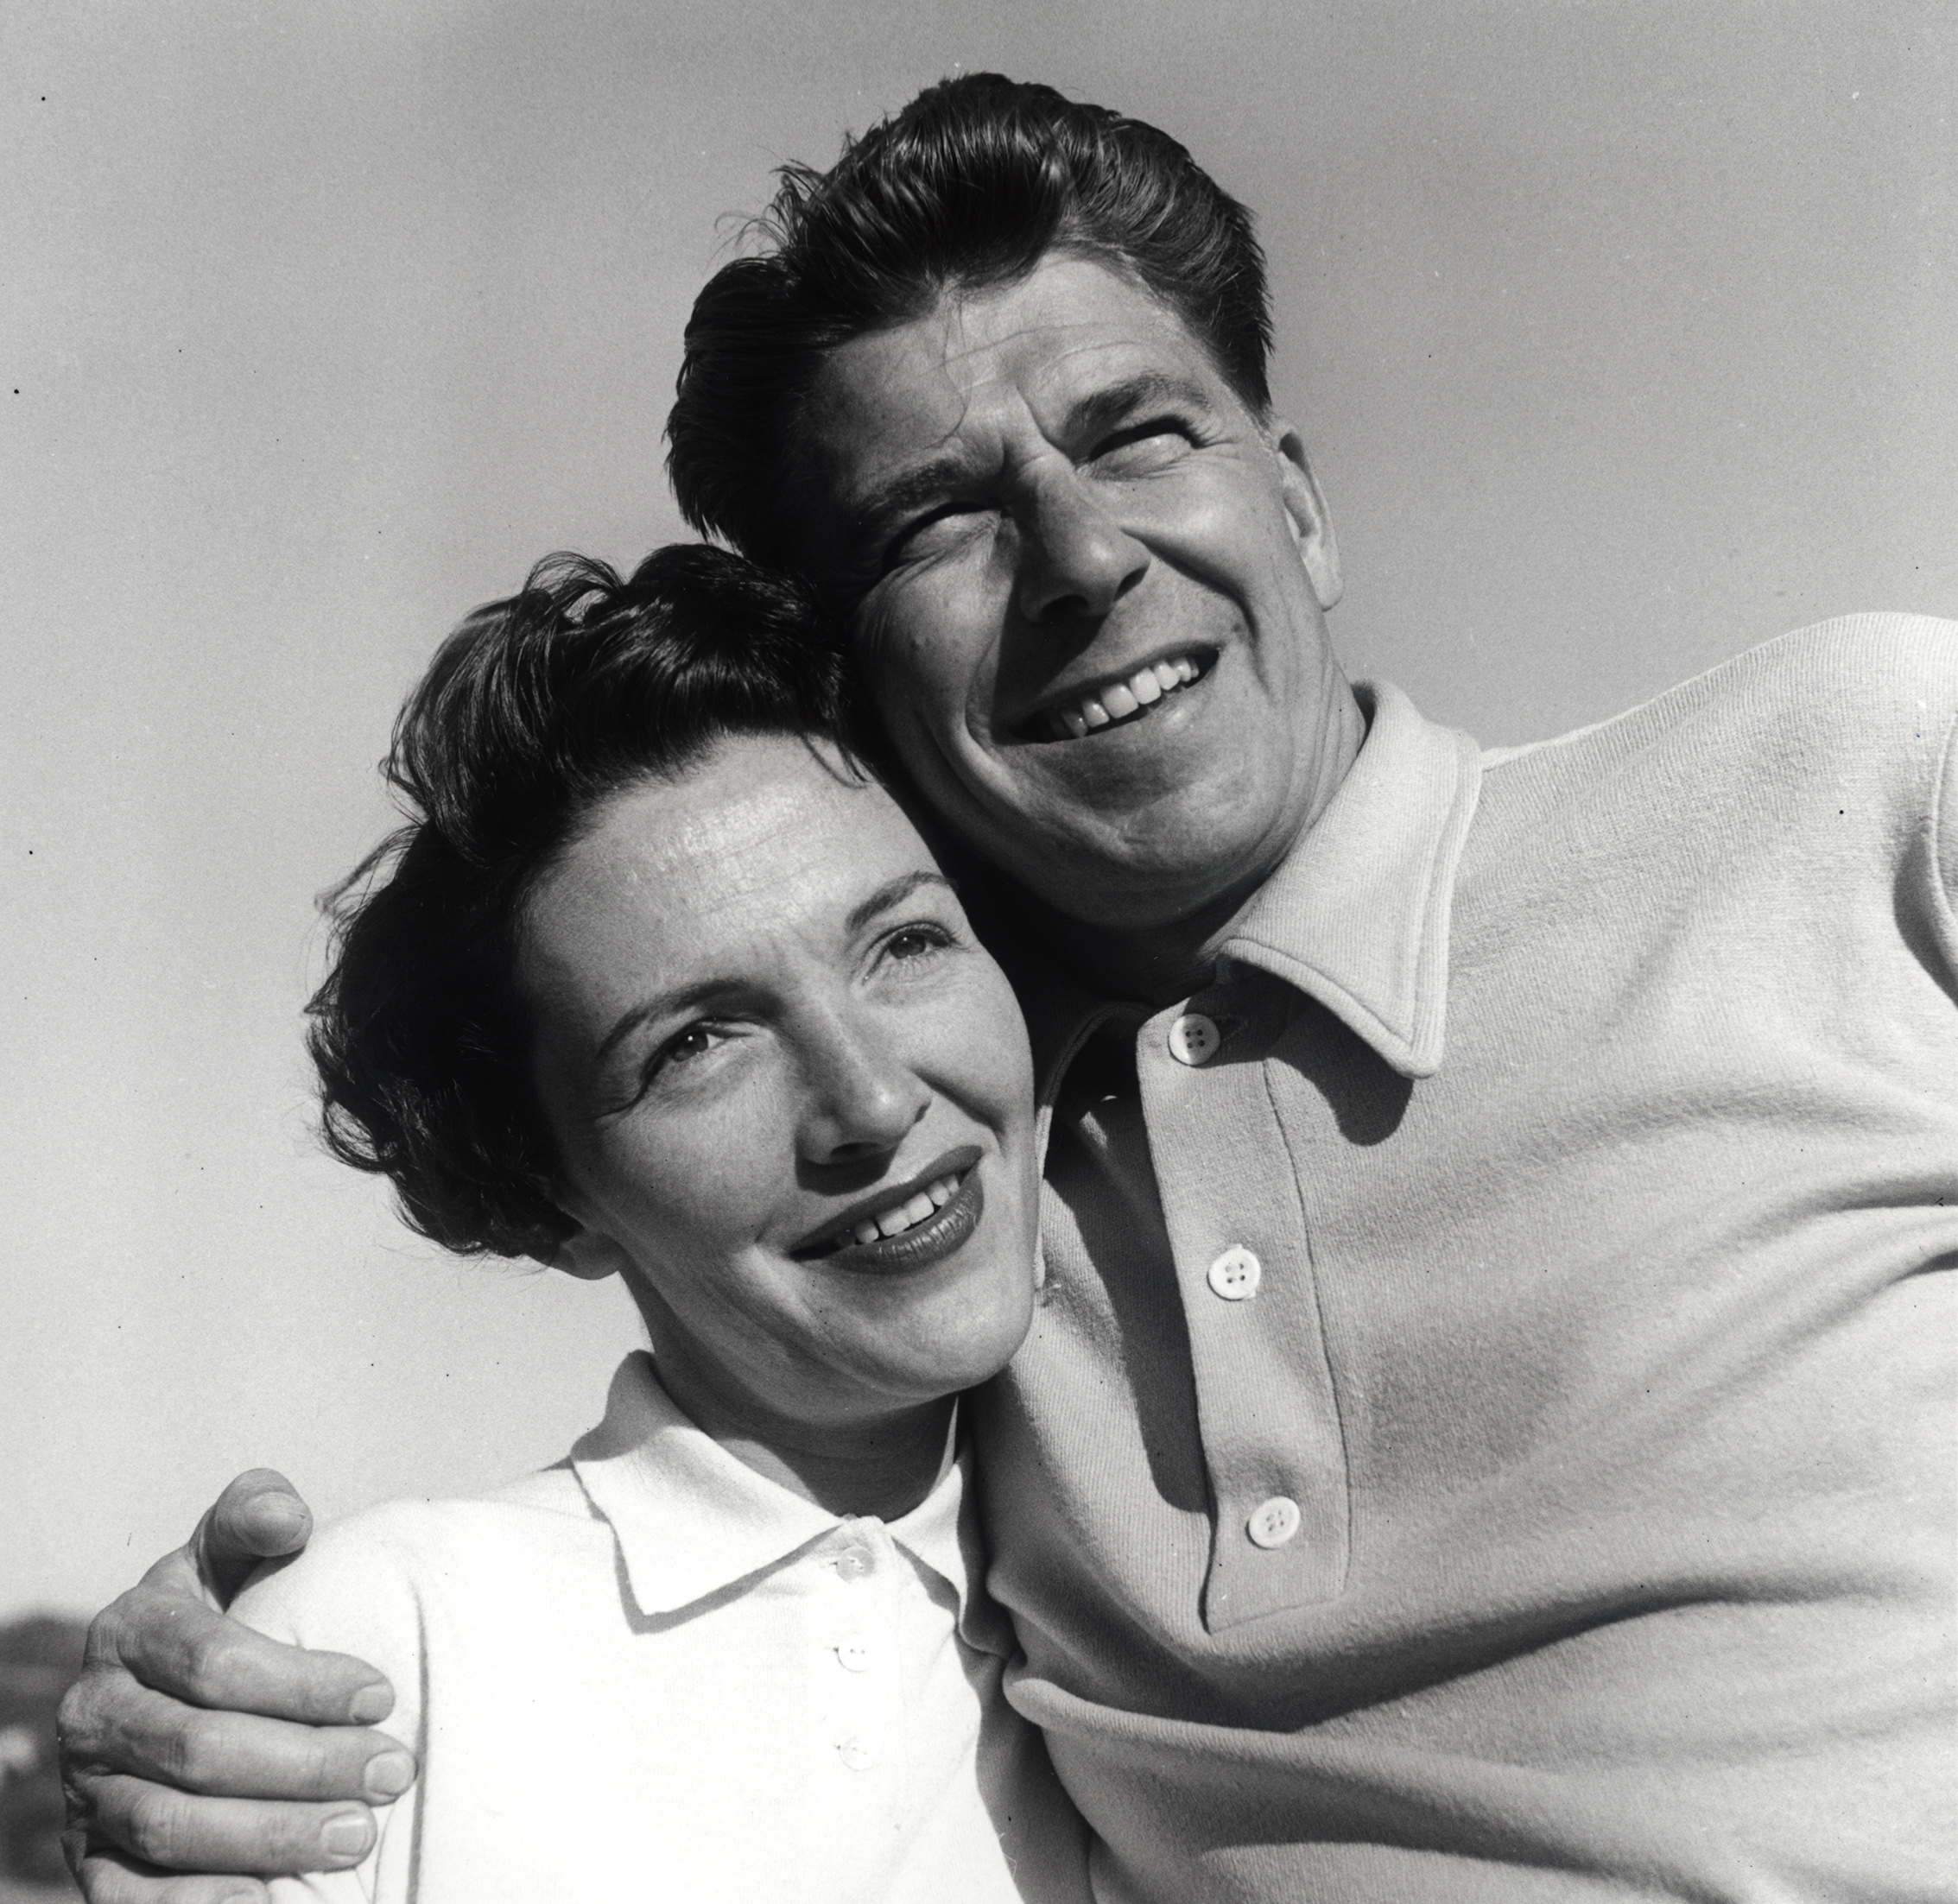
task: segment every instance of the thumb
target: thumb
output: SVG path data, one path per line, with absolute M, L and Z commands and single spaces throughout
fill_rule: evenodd
M 312 1531 L 312 1514 L 289 1482 L 276 1471 L 263 1468 L 248 1471 L 232 1480 L 202 1518 L 189 1546 L 203 1588 L 219 1607 L 225 1607 L 263 1560 L 295 1554 L 304 1548 Z

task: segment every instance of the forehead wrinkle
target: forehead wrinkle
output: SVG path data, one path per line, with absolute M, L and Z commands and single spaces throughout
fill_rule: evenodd
M 611 910 L 602 903 L 611 894 L 633 893 L 655 908 L 684 895 L 688 908 L 700 917 L 720 914 L 764 892 L 777 908 L 783 890 L 779 854 L 770 853 L 783 839 L 799 840 L 806 829 L 806 791 L 771 783 L 745 792 L 734 800 L 662 815 L 664 824 L 623 835 L 606 832 L 604 819 L 541 878 L 525 910 L 528 935 L 535 944 L 538 927 L 552 911 L 548 886 L 571 877 L 583 901 L 599 901 L 601 917 Z M 630 923 L 611 915 L 605 922 L 611 930 L 632 930 Z M 712 868 L 713 877 L 704 882 L 691 876 L 700 867 Z

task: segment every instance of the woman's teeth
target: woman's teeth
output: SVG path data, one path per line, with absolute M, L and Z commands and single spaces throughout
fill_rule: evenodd
M 1052 738 L 1079 738 L 1095 730 L 1122 721 L 1197 679 L 1201 670 L 1194 657 L 1182 656 L 1140 669 L 1128 679 L 1084 697 L 1073 706 L 1055 711 L 1044 718 Z
M 964 1173 L 957 1173 L 932 1181 L 904 1203 L 854 1225 L 852 1234 L 855 1242 L 863 1245 L 900 1234 L 922 1221 L 949 1202 L 960 1186 Z

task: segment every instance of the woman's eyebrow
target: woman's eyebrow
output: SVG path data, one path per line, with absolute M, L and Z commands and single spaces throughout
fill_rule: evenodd
M 670 992 L 663 992 L 628 1009 L 615 1022 L 593 1053 L 593 1065 L 602 1064 L 620 1043 L 650 1020 L 671 1014 L 683 1012 L 736 995 L 743 989 L 740 981 L 733 978 L 713 978 Z
M 925 885 L 937 885 L 949 893 L 956 891 L 951 881 L 938 870 L 921 869 L 893 878 L 852 908 L 846 920 L 846 930 L 854 933 L 881 913 L 899 903 Z
M 593 1053 L 593 1065 L 602 1064 L 624 1040 L 653 1018 L 687 1012 L 740 994 L 746 988 L 738 977 L 716 977 L 656 995 L 626 1009 L 612 1025 Z M 956 892 L 951 881 L 938 870 L 921 869 L 892 878 L 855 906 L 846 918 L 846 930 L 853 933 L 885 910 L 901 903 L 913 893 L 927 886 L 937 886 L 950 893 Z

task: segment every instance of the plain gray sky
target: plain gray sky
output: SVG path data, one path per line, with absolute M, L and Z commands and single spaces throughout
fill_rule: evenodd
M 0 18 L 0 1179 L 7 1305 L 0 1337 L 0 1606 L 100 1601 L 175 1540 L 235 1468 L 278 1464 L 329 1514 L 390 1493 L 457 1491 L 554 1457 L 599 1407 L 605 1374 L 637 1329 L 618 1293 L 520 1268 L 456 1264 L 405 1235 L 379 1192 L 316 1152 L 297 1017 L 320 952 L 313 901 L 387 823 L 373 770 L 396 701 L 447 626 L 558 546 L 627 562 L 680 529 L 664 491 L 658 440 L 688 305 L 785 158 L 831 159 L 840 140 L 947 71 L 997 66 L 1169 128 L 1259 215 L 1281 319 L 1275 389 L 1310 446 L 1331 497 L 1349 580 L 1334 634 L 1353 669 L 1397 678 L 1429 713 L 1502 743 L 1598 718 L 1789 627 L 1863 607 L 1958 612 L 1958 12 L 1945 0 L 1213 0 L 1213 3 L 644 4 L 642 0 L 4 5 Z

